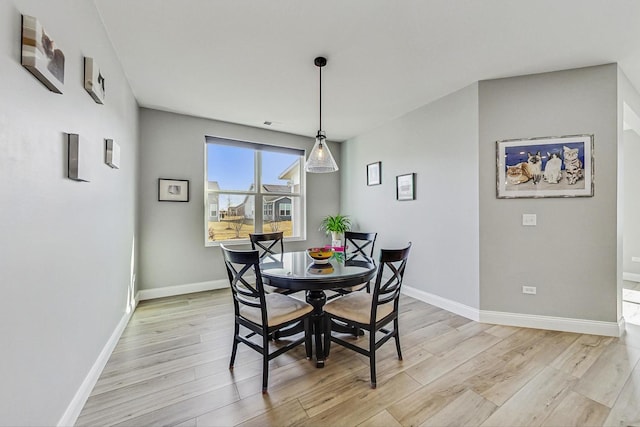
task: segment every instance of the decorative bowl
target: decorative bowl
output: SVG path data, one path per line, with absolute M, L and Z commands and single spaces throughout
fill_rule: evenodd
M 309 248 L 307 251 L 308 256 L 313 259 L 315 263 L 328 263 L 330 259 L 333 255 L 333 251 L 330 249 L 321 248 L 317 247 L 318 248 Z
M 307 270 L 310 274 L 319 275 L 326 274 L 330 274 L 334 272 L 334 267 L 330 264 L 324 264 L 312 263 L 314 264 L 310 264 Z

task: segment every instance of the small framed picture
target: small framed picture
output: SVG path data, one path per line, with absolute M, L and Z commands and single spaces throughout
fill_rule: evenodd
M 381 184 L 381 162 L 376 162 L 367 165 L 367 186 L 377 185 Z
M 189 181 L 187 180 L 166 179 L 160 178 L 158 181 L 158 200 L 161 201 L 184 202 L 189 202 Z
M 65 55 L 51 37 L 45 30 L 38 19 L 34 17 L 26 15 L 22 15 L 22 49 L 21 64 L 27 69 L 52 92 L 62 94 L 64 85 L 65 69 Z
M 105 163 L 112 168 L 119 169 L 120 165 L 120 154 L 121 150 L 119 145 L 111 139 L 105 139 Z
M 84 85 L 85 89 L 97 104 L 104 104 L 105 94 L 105 79 L 98 65 L 94 59 L 89 57 L 84 57 Z
M 400 175 L 396 176 L 397 200 L 402 201 L 415 199 L 415 173 L 410 173 L 408 174 Z

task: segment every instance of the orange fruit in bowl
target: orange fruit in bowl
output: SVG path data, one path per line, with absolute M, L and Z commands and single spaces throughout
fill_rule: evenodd
M 333 255 L 333 251 L 330 249 L 321 248 L 317 247 L 318 248 L 309 248 L 307 251 L 308 255 L 315 260 L 328 260 Z

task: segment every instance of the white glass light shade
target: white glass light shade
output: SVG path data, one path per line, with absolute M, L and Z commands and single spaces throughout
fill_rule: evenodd
M 337 171 L 339 169 L 325 141 L 324 132 L 320 131 L 316 137 L 315 143 L 310 154 L 305 166 L 305 171 L 312 173 L 328 173 Z

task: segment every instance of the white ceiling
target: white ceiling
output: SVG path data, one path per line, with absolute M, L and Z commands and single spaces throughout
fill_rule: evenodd
M 636 88 L 640 88 L 640 1 L 634 0 L 195 0 L 94 0 L 136 97 L 141 106 L 314 137 L 318 124 L 318 68 L 312 63 L 315 56 L 326 56 L 329 62 L 323 70 L 323 126 L 329 140 L 340 141 L 356 136 L 476 81 L 617 62 Z M 273 126 L 263 125 L 263 121 L 273 121 Z

